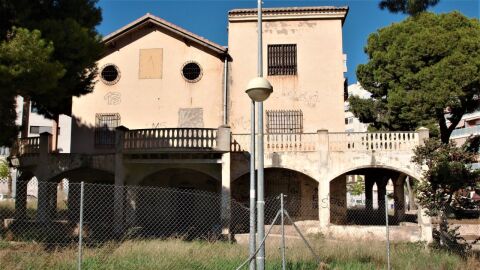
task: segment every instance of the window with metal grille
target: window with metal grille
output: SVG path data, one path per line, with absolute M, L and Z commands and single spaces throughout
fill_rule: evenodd
M 95 146 L 102 147 L 114 147 L 115 143 L 115 128 L 120 125 L 120 114 L 116 113 L 96 113 L 95 140 Z
M 284 134 L 287 133 L 303 133 L 303 114 L 301 110 L 269 110 L 266 112 L 267 118 L 267 133 L 273 133 L 271 134 L 280 133 Z
M 118 82 L 120 75 L 119 69 L 116 65 L 112 64 L 108 64 L 104 66 L 103 66 L 100 73 L 101 77 L 101 79 L 104 83 L 108 85 L 112 85 Z
M 268 75 L 297 75 L 297 53 L 296 44 L 279 44 L 277 45 L 268 45 Z

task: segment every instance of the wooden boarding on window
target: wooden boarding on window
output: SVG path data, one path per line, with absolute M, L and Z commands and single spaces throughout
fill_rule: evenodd
M 154 48 L 152 49 L 140 49 L 139 62 L 139 79 L 161 79 L 163 71 L 163 48 Z

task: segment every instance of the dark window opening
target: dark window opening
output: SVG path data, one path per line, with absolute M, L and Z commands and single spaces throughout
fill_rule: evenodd
M 110 148 L 114 147 L 115 143 L 115 128 L 120 126 L 120 114 L 116 113 L 109 113 L 103 114 L 96 114 L 95 139 L 95 146 L 98 147 Z
M 185 79 L 189 81 L 196 81 L 200 78 L 201 74 L 201 70 L 200 66 L 196 63 L 192 62 L 185 64 L 182 70 L 182 73 Z
M 269 110 L 266 112 L 267 118 L 267 133 L 271 133 L 273 134 L 278 133 L 282 134 L 289 133 L 291 134 L 296 133 L 303 133 L 303 114 L 301 110 Z
M 101 76 L 104 81 L 108 83 L 115 83 L 117 80 L 119 76 L 119 72 L 117 67 L 114 65 L 108 65 L 104 67 L 101 72 Z
M 30 133 L 33 134 L 40 134 L 46 132 L 52 133 L 52 127 L 50 126 L 30 126 Z M 59 132 L 60 128 L 58 128 L 58 135 L 60 135 Z
M 279 45 L 268 45 L 268 76 L 279 75 L 297 75 L 297 53 L 296 44 L 281 44 Z

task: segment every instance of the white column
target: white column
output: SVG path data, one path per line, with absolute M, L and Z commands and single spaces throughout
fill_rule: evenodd
M 230 166 L 231 162 L 230 157 L 231 154 L 229 152 L 222 155 L 222 176 L 221 199 L 221 216 L 222 230 L 222 234 L 229 238 L 231 237 L 230 233 L 231 213 L 231 183 Z
M 426 241 L 424 242 L 430 243 L 433 241 L 433 237 L 432 233 L 433 233 L 431 221 L 431 217 L 426 214 L 426 210 L 422 208 L 419 207 L 417 214 L 418 216 L 418 223 L 420 227 L 421 231 L 421 241 Z
M 319 163 L 319 175 L 320 175 L 318 187 L 318 202 L 319 218 L 320 228 L 326 228 L 330 223 L 330 179 L 328 179 L 328 170 L 329 148 L 329 143 L 328 130 L 318 130 L 317 132 L 318 140 L 317 138 L 316 148 L 318 153 Z

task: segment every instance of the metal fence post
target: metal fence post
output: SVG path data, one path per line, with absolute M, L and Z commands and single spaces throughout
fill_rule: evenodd
M 281 248 L 282 250 L 282 270 L 286 270 L 286 266 L 285 247 L 285 238 L 284 219 L 284 197 L 283 193 L 280 194 L 281 210 L 281 222 L 282 240 Z
M 387 260 L 387 270 L 390 270 L 390 250 L 389 235 L 389 231 L 388 212 L 388 196 L 389 195 L 385 194 L 385 209 L 386 227 L 386 242 Z
M 82 252 L 83 224 L 83 216 L 84 196 L 84 184 L 83 180 L 80 184 L 80 202 L 79 227 L 78 246 L 78 270 L 82 270 Z

